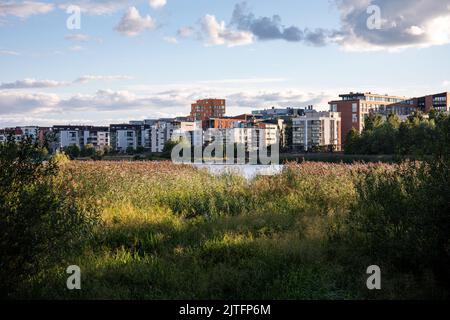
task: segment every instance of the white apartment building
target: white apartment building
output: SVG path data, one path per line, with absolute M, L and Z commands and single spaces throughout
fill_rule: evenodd
M 128 129 L 130 130 L 117 130 L 115 134 L 116 134 L 116 140 L 115 149 L 119 151 L 125 151 L 130 148 L 134 149 L 133 150 L 137 149 L 138 145 L 137 138 L 137 134 L 136 130 L 132 129 Z
M 151 152 L 163 152 L 164 147 L 167 142 L 173 138 L 174 134 L 178 135 L 182 135 L 185 133 L 190 133 L 193 146 L 198 144 L 203 145 L 203 136 L 202 131 L 201 122 L 188 122 L 174 121 L 168 122 L 164 121 L 160 121 L 151 126 L 150 133 L 150 146 Z
M 260 147 L 273 145 L 280 142 L 279 137 L 280 132 L 279 127 L 277 124 L 262 122 L 250 122 L 242 121 L 235 124 L 233 128 L 215 129 L 211 129 L 206 132 L 204 138 L 206 144 L 212 143 L 214 139 L 214 135 L 221 134 L 224 144 L 233 144 L 244 145 L 246 151 L 257 151 Z
M 331 146 L 337 151 L 341 151 L 341 115 L 337 112 L 324 112 L 308 111 L 304 116 L 298 117 L 293 119 L 293 149 L 299 151 L 309 151 L 315 148 L 325 148 Z
M 81 148 L 89 144 L 91 144 L 98 149 L 102 149 L 110 145 L 110 136 L 108 127 L 79 126 L 55 126 L 54 129 L 60 148 L 64 148 L 72 145 L 76 145 Z
M 21 127 L 19 128 L 22 132 L 23 137 L 29 137 L 34 141 L 36 141 L 38 139 L 39 131 L 39 127 L 35 126 L 24 126 L 26 127 Z
M 74 145 L 80 147 L 80 131 L 78 130 L 61 130 L 57 135 L 59 143 L 60 148 L 65 148 Z

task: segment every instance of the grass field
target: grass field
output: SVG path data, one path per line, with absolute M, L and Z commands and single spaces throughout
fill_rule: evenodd
M 382 164 L 332 164 L 318 163 L 288 164 L 283 174 L 271 177 L 260 177 L 250 182 L 238 176 L 213 176 L 188 166 L 175 165 L 168 162 L 83 162 L 71 161 L 62 166 L 61 177 L 70 188 L 79 194 L 86 203 L 94 203 L 101 211 L 102 224 L 97 227 L 92 238 L 84 240 L 83 249 L 66 253 L 64 259 L 27 280 L 20 292 L 21 297 L 70 299 L 74 298 L 103 299 L 349 299 L 372 298 L 407 298 L 428 297 L 436 294 L 433 280 L 426 276 L 417 277 L 406 272 L 399 272 L 381 261 L 371 261 L 371 257 L 359 252 L 358 243 L 341 242 L 338 236 L 341 223 L 348 215 L 356 200 L 355 183 L 369 170 L 396 171 L 397 166 Z M 383 290 L 375 292 L 366 289 L 366 269 L 371 263 L 383 266 Z M 82 290 L 69 291 L 66 287 L 66 268 L 70 265 L 80 265 L 82 277 Z

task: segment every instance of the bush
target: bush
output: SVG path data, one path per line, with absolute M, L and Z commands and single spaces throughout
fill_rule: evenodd
M 53 159 L 45 162 L 40 147 L 34 144 L 29 140 L 17 143 L 11 140 L 4 144 L 0 145 L 0 165 L 2 169 L 0 175 L 0 293 L 1 297 L 12 297 L 25 281 L 38 273 L 68 250 L 74 249 L 81 239 L 86 237 L 97 220 L 97 212 L 94 205 L 80 201 L 75 190 L 62 180 L 58 174 L 59 170 L 59 163 Z
M 421 278 L 430 272 L 435 280 L 444 290 L 444 294 L 448 295 L 450 291 L 450 206 L 449 198 L 450 190 L 450 118 L 443 117 L 436 127 L 436 139 L 428 141 L 428 148 L 433 151 L 433 156 L 425 158 L 423 162 L 412 162 L 404 163 L 395 170 L 370 170 L 357 184 L 357 200 L 345 224 L 349 232 L 346 236 L 349 246 L 354 248 L 354 243 L 358 243 L 364 255 L 370 258 L 374 261 L 378 261 L 401 272 L 409 272 Z
M 71 145 L 64 148 L 64 153 L 69 156 L 72 160 L 77 158 L 80 156 L 81 150 L 79 146 L 77 145 Z

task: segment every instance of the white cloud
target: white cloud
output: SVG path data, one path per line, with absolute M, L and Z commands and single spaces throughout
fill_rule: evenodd
M 0 85 L 0 89 L 4 90 L 7 89 L 25 89 L 46 88 L 51 88 L 65 86 L 69 85 L 69 83 L 67 82 L 63 82 L 51 80 L 43 80 L 27 79 L 23 79 L 25 80 L 20 80 L 10 83 L 3 83 Z
M 178 30 L 178 35 L 181 37 L 186 38 L 191 36 L 195 32 L 194 28 L 190 27 L 183 27 Z
M 83 51 L 86 49 L 82 46 L 77 45 L 73 46 L 70 46 L 69 49 L 71 51 L 78 52 Z
M 159 9 L 163 7 L 167 4 L 167 1 L 165 0 L 149 0 L 149 4 L 152 8 L 157 9 Z
M 138 35 L 147 29 L 152 29 L 155 27 L 155 23 L 153 19 L 148 14 L 146 17 L 142 17 L 136 7 L 130 7 L 124 15 L 119 23 L 115 29 L 120 33 L 126 36 L 132 37 Z
M 175 37 L 165 37 L 162 39 L 168 43 L 173 44 L 178 44 L 178 39 Z
M 366 24 L 370 16 L 367 12 L 367 8 L 374 1 L 368 0 L 334 0 L 341 15 L 341 29 L 334 32 L 334 41 L 347 50 L 354 51 L 362 51 L 385 50 L 395 51 L 408 48 L 421 48 L 450 43 L 450 11 L 449 0 L 410 1 L 406 0 L 377 0 L 376 5 L 380 8 L 381 16 L 381 29 L 369 29 Z
M 125 80 L 129 80 L 133 78 L 129 76 L 119 75 L 106 76 L 96 75 L 85 75 L 75 80 L 74 83 L 86 83 L 90 81 L 112 81 Z
M 21 54 L 17 52 L 16 51 L 6 50 L 5 50 L 0 50 L 0 55 L 13 56 L 18 56 Z
M 0 90 L 25 89 L 39 89 L 60 87 L 69 86 L 76 84 L 85 84 L 91 81 L 111 81 L 128 80 L 132 79 L 132 77 L 121 75 L 112 75 L 108 76 L 94 75 L 85 75 L 71 82 L 69 81 L 42 80 L 30 79 L 18 80 L 14 82 L 0 84 Z
M 233 87 L 234 82 L 246 79 L 230 79 L 222 83 L 209 81 L 213 86 L 200 83 L 196 83 L 162 86 L 144 86 L 141 91 L 122 90 L 118 91 L 108 90 L 99 90 L 93 94 L 74 94 L 70 96 L 38 93 L 34 94 L 23 93 L 15 91 L 0 92 L 0 113 L 10 115 L 7 122 L 2 115 L 4 125 L 24 123 L 30 112 L 40 112 L 38 117 L 50 119 L 52 118 L 61 119 L 61 115 L 86 122 L 101 124 L 113 123 L 131 116 L 137 118 L 168 117 L 188 115 L 191 103 L 197 99 L 214 97 L 227 99 L 227 115 L 234 115 L 245 113 L 258 108 L 269 108 L 273 106 L 294 107 L 304 107 L 310 104 L 326 106 L 326 103 L 335 95 L 321 92 L 315 93 L 294 89 L 266 89 L 246 89 L 244 93 L 239 86 Z M 260 81 L 279 81 L 276 79 L 264 79 Z M 259 83 L 258 78 L 247 80 Z M 63 123 L 56 120 L 49 124 Z M 33 124 L 41 124 L 36 120 Z
M 0 114 L 16 114 L 24 116 L 32 112 L 47 112 L 54 109 L 56 107 L 60 100 L 58 96 L 54 94 L 33 93 L 7 92 L 0 92 Z
M 412 26 L 404 31 L 408 32 L 407 33 L 412 35 L 419 36 L 425 33 L 425 30 L 420 27 L 416 26 Z
M 109 15 L 128 7 L 137 1 L 123 0 L 68 0 L 59 5 L 60 9 L 66 10 L 69 6 L 74 5 L 79 6 L 82 12 L 92 15 Z
M 201 22 L 202 29 L 207 45 L 226 45 L 230 47 L 251 44 L 255 38 L 251 32 L 243 31 L 237 31 L 229 29 L 226 25 L 224 21 L 218 22 L 215 16 L 211 15 L 206 15 Z
M 77 34 L 69 34 L 65 36 L 66 41 L 67 40 L 81 42 L 87 42 L 91 39 L 88 35 L 80 33 L 75 33 Z
M 251 43 L 257 40 L 263 41 L 282 40 L 317 46 L 323 46 L 329 44 L 336 44 L 345 50 L 352 51 L 373 51 L 377 50 L 398 51 L 408 48 L 422 48 L 450 43 L 450 0 L 426 0 L 421 1 L 399 0 L 331 0 L 337 7 L 340 17 L 340 27 L 335 29 L 327 29 L 284 25 L 281 16 L 277 15 L 259 17 L 252 12 L 245 2 L 236 4 L 229 24 L 218 22 L 215 16 L 207 15 L 202 20 L 202 33 L 208 45 L 226 45 L 231 46 Z M 379 7 L 381 15 L 379 19 L 382 28 L 370 28 L 368 24 L 375 16 L 367 11 L 374 4 Z
M 35 1 L 12 1 L 6 0 L 8 1 L 0 1 L 0 16 L 13 16 L 18 17 L 24 19 L 30 16 L 38 14 L 44 14 L 49 12 L 54 9 L 54 5 L 50 3 L 46 3 Z

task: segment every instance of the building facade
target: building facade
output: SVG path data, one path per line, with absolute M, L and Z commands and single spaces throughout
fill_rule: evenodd
M 258 110 L 252 111 L 252 115 L 259 118 L 266 119 L 273 119 L 291 117 L 295 117 L 304 115 L 305 111 L 305 109 L 287 107 L 289 108 L 277 108 L 273 107 L 270 109 Z
M 139 147 L 142 147 L 146 149 L 150 148 L 150 126 L 143 124 L 111 124 L 109 128 L 110 136 L 110 142 L 111 146 L 115 151 L 120 152 L 125 152 L 128 150 L 135 150 Z
M 110 136 L 108 127 L 84 126 L 55 126 L 50 130 L 41 130 L 39 134 L 40 139 L 44 138 L 48 138 L 48 133 L 51 132 L 53 133 L 56 140 L 59 148 L 65 148 L 74 145 L 79 146 L 77 147 L 82 148 L 89 144 L 100 150 L 110 146 Z
M 303 116 L 292 119 L 293 125 L 293 149 L 296 151 L 308 151 L 316 149 L 329 149 L 331 148 L 336 151 L 341 151 L 341 126 L 342 122 L 340 113 L 336 112 L 320 112 L 312 111 L 307 113 Z
M 190 121 L 200 121 L 207 120 L 211 118 L 224 118 L 226 111 L 226 101 L 223 99 L 205 99 L 203 100 L 199 100 L 191 105 L 191 112 L 189 118 Z
M 408 115 L 416 111 L 420 111 L 425 113 L 429 113 L 433 109 L 437 111 L 450 112 L 450 92 L 442 92 L 444 93 L 439 93 L 410 99 L 397 103 L 387 106 L 386 111 L 387 109 L 388 114 L 390 112 L 396 113 L 400 115 Z
M 386 114 L 387 110 L 387 106 L 397 103 L 403 102 L 409 99 L 403 97 L 366 93 L 352 93 L 340 95 L 341 100 L 330 101 L 329 104 L 331 112 L 339 112 L 341 115 L 341 130 L 344 142 L 348 133 L 354 128 L 360 132 L 362 132 L 366 116 L 371 112 Z

